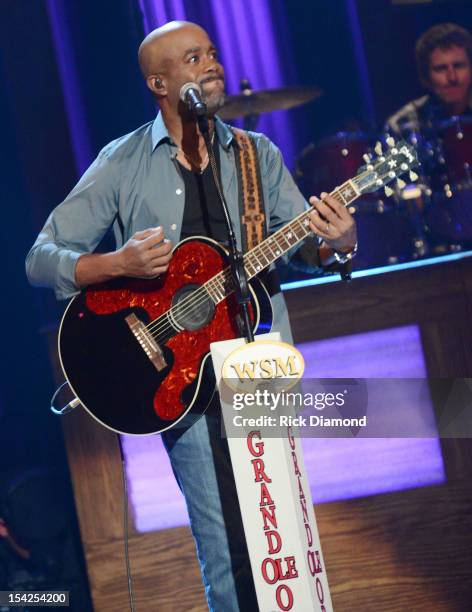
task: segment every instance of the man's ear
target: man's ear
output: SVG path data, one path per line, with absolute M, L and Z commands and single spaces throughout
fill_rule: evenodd
M 149 75 L 146 80 L 147 86 L 154 95 L 160 97 L 167 95 L 167 91 L 164 79 L 161 75 Z

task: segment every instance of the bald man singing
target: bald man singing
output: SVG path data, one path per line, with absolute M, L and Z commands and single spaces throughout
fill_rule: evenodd
M 206 104 L 212 145 L 238 241 L 241 235 L 235 153 L 238 146 L 231 128 L 215 115 L 225 100 L 224 73 L 215 46 L 200 26 L 186 22 L 172 22 L 148 34 L 139 48 L 139 64 L 147 85 L 161 110 L 154 120 L 105 146 L 66 199 L 53 210 L 27 257 L 27 274 L 32 284 L 54 288 L 58 299 L 70 298 L 86 286 L 123 276 L 150 279 L 165 274 L 172 256 L 172 246 L 188 236 L 205 235 L 223 243 L 227 242 L 226 227 L 209 165 L 208 153 L 194 117 L 178 95 L 183 84 L 193 81 L 199 85 Z M 221 436 L 219 405 L 216 399 L 202 418 L 190 427 L 171 429 L 161 434 L 177 480 L 186 500 L 209 608 L 216 612 L 257 611 L 257 603 L 226 441 Z M 276 231 L 305 209 L 307 205 L 283 163 L 279 150 L 262 134 L 250 133 L 256 146 L 269 234 Z M 351 215 L 333 198 L 323 193 L 321 199 L 312 198 L 311 228 L 315 235 L 310 239 L 316 248 L 323 241 L 324 256 L 342 263 L 350 259 L 356 244 L 356 229 Z M 292 341 L 286 307 L 280 288 L 272 287 L 273 326 L 288 343 Z M 114 229 L 116 251 L 95 254 L 95 249 L 110 225 Z

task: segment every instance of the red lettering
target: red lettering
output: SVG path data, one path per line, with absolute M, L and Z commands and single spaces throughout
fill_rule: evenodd
M 289 557 L 285 557 L 285 560 L 287 564 L 288 573 L 286 577 L 289 579 L 298 577 L 298 572 L 295 565 L 295 559 L 294 555 Z
M 255 476 L 255 482 L 261 482 L 263 479 L 265 482 L 272 483 L 271 479 L 267 476 L 264 470 L 265 465 L 263 459 L 253 459 L 251 462 L 253 465 Z
M 269 527 L 268 522 L 269 520 L 274 528 L 277 528 L 277 520 L 275 514 L 276 505 L 272 505 L 268 507 L 270 508 L 262 507 L 261 506 L 260 510 L 262 514 L 264 525 L 263 529 L 268 531 Z M 267 485 L 262 485 L 265 486 Z
M 269 584 L 274 584 L 280 580 L 286 580 L 298 577 L 298 572 L 295 565 L 295 556 L 289 556 L 291 557 L 279 558 L 274 559 L 270 557 L 265 558 L 262 562 L 261 571 L 265 581 Z M 274 576 L 270 577 L 266 567 L 270 564 Z M 284 561 L 287 569 L 283 572 L 282 568 L 282 562 Z
M 261 483 L 261 489 L 260 506 L 262 507 L 268 505 L 270 506 L 274 504 L 273 500 L 265 483 Z
M 261 437 L 260 431 L 251 431 L 247 437 L 247 442 L 248 448 L 251 454 L 255 457 L 261 457 L 264 453 L 264 443 L 262 442 L 253 443 L 253 438 L 256 437 L 260 439 Z
M 292 591 L 290 589 L 287 585 L 278 585 L 276 592 L 276 598 L 277 604 L 282 611 L 288 611 L 292 609 L 294 600 Z M 282 603 L 282 593 L 284 593 L 286 598 L 286 603 Z
M 274 530 L 264 532 L 267 539 L 268 549 L 268 554 L 275 554 L 281 551 L 282 543 L 282 539 L 278 532 Z M 275 539 L 275 544 L 273 543 Z
M 292 453 L 292 458 L 294 466 L 295 474 L 297 476 L 301 476 L 301 473 L 298 466 L 298 461 L 296 453 L 293 450 Z
M 298 479 L 298 484 L 300 496 L 301 499 L 305 499 L 304 491 L 302 485 L 301 478 Z
M 269 557 L 268 557 L 262 561 L 261 571 L 264 579 L 268 584 L 275 584 L 279 578 L 277 561 Z M 273 576 L 274 577 L 270 578 L 267 570 L 268 565 L 272 567 L 273 572 Z
M 309 524 L 307 523 L 305 523 L 305 527 L 307 538 L 307 543 L 308 547 L 311 547 L 313 543 L 313 540 L 311 528 Z
M 324 597 L 323 586 L 318 576 L 315 583 L 318 598 L 321 604 L 322 603 L 324 602 Z
M 291 426 L 288 426 L 287 430 L 288 434 L 288 438 L 290 446 L 292 450 L 295 450 L 295 438 L 293 432 L 293 430 Z
M 319 551 L 308 551 L 307 554 L 309 568 L 312 576 L 323 571 L 321 563 Z
M 304 522 L 307 523 L 309 522 L 308 514 L 307 509 L 307 504 L 306 499 L 300 499 L 301 508 L 302 508 Z

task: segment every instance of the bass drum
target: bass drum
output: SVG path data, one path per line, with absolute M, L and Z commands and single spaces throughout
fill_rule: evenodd
M 358 254 L 353 261 L 354 270 L 386 265 L 413 258 L 417 252 L 415 234 L 408 207 L 392 200 L 383 200 L 379 193 L 365 195 L 349 207 L 357 223 L 359 246 Z M 330 192 L 336 187 L 355 176 L 361 166 L 366 165 L 362 155 L 371 152 L 372 139 L 362 132 L 339 132 L 330 137 L 308 146 L 297 160 L 296 178 L 301 191 L 307 198 L 313 195 L 319 196 L 322 191 Z
M 434 170 L 430 180 L 432 190 L 431 200 L 426 213 L 426 222 L 433 238 L 460 244 L 472 244 L 472 117 L 466 116 L 458 116 L 439 123 L 435 127 L 438 142 L 435 148 Z
M 423 242 L 417 238 L 413 229 L 410 212 L 407 206 L 403 206 L 392 200 L 384 201 L 380 199 L 376 201 L 361 200 L 354 203 L 354 216 L 357 226 L 359 249 L 357 254 L 353 261 L 353 269 L 364 269 L 398 263 L 417 258 Z
M 330 192 L 336 187 L 355 176 L 360 166 L 364 165 L 363 155 L 371 151 L 370 144 L 371 140 L 364 132 L 337 132 L 336 134 L 309 145 L 304 149 L 297 161 L 296 177 L 303 193 L 318 196 L 324 191 Z

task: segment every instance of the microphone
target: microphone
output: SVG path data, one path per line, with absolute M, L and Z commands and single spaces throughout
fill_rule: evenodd
M 183 85 L 180 90 L 179 97 L 195 115 L 199 117 L 205 115 L 207 111 L 207 108 L 201 97 L 201 87 L 196 83 L 192 82 L 188 82 Z

